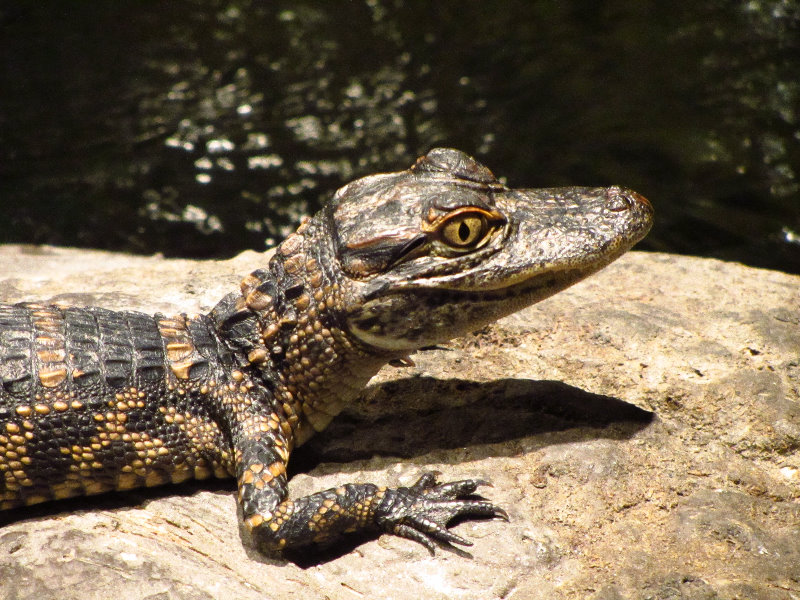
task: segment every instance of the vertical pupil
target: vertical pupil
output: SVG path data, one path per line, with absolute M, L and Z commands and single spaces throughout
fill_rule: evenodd
M 464 242 L 469 238 L 470 234 L 470 228 L 465 221 L 460 224 L 458 231 L 458 234 L 462 242 Z

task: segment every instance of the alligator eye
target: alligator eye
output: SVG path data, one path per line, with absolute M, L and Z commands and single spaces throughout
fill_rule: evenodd
M 474 246 L 484 238 L 489 230 L 487 219 L 482 213 L 462 213 L 454 216 L 443 223 L 440 230 L 441 240 L 454 248 L 462 249 L 466 249 Z
M 472 206 L 458 208 L 437 218 L 430 217 L 422 223 L 422 231 L 442 245 L 446 245 L 451 251 L 468 252 L 479 248 L 487 243 L 498 229 L 502 227 L 506 220 L 502 214 L 496 211 Z

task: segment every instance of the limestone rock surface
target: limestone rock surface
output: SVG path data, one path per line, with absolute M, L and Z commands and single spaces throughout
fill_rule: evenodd
M 412 483 L 423 471 L 438 470 L 446 480 L 474 477 L 492 480 L 482 493 L 507 509 L 511 520 L 457 523 L 455 531 L 475 542 L 467 556 L 441 549 L 434 558 L 413 542 L 388 536 L 343 546 L 312 561 L 276 561 L 253 552 L 239 527 L 232 480 L 73 500 L 0 514 L 0 598 L 7 600 L 192 599 L 595 599 L 713 599 L 786 600 L 800 598 L 800 277 L 706 259 L 632 252 L 595 276 L 554 297 L 440 349 L 414 354 L 415 367 L 382 369 L 355 403 L 324 433 L 294 453 L 291 494 L 297 496 L 355 480 L 391 485 Z M 197 262 L 48 247 L 0 246 L 0 302 L 37 300 L 171 313 L 207 311 L 248 272 L 264 264 L 266 257 L 251 251 L 229 261 Z

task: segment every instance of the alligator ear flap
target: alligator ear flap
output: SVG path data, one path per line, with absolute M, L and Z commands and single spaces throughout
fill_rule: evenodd
M 458 150 L 447 148 L 434 148 L 425 155 L 419 158 L 410 170 L 415 173 L 422 174 L 443 175 L 483 184 L 496 183 L 496 178 L 488 168 L 470 156 Z
M 417 232 L 415 236 L 408 233 L 379 236 L 347 246 L 339 255 L 339 259 L 344 271 L 353 277 L 361 278 L 386 272 L 401 261 L 417 254 L 424 246 L 428 236 Z

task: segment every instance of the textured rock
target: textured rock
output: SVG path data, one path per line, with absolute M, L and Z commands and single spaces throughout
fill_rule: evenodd
M 417 353 L 415 368 L 386 368 L 373 380 L 360 399 L 323 434 L 295 453 L 291 494 L 299 495 L 350 481 L 410 484 L 423 470 L 440 470 L 447 479 L 478 477 L 493 481 L 483 493 L 509 510 L 511 521 L 462 522 L 455 529 L 475 542 L 469 558 L 443 549 L 434 557 L 412 542 L 387 536 L 342 548 L 315 561 L 284 562 L 265 558 L 250 550 L 238 525 L 232 480 L 63 502 L 0 516 L 0 599 L 143 598 L 156 599 L 257 598 L 670 599 L 727 599 L 782 600 L 800 597 L 800 278 L 711 260 L 633 252 L 586 282 L 442 349 Z M 166 312 L 207 310 L 264 258 L 252 252 L 224 262 L 177 261 L 65 249 L 0 246 L 0 302 L 36 299 Z

